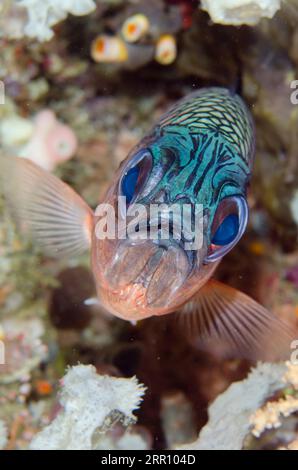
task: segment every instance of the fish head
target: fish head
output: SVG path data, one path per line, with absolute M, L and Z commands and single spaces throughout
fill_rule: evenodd
M 155 130 L 154 136 L 145 139 L 129 156 L 120 167 L 114 181 L 101 204 L 97 207 L 92 246 L 92 264 L 99 296 L 108 309 L 121 318 L 135 320 L 174 311 L 190 299 L 194 294 L 209 278 L 220 260 L 237 242 L 245 230 L 247 219 L 247 205 L 243 190 L 243 182 L 239 175 L 231 180 L 232 172 L 217 170 L 220 163 L 215 155 L 221 143 L 212 138 L 207 146 L 206 141 L 201 135 L 196 139 L 188 132 L 181 135 L 181 129 L 169 129 L 161 134 Z

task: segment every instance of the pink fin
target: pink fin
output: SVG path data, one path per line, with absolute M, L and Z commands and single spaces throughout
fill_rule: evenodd
M 290 328 L 275 316 L 247 295 L 235 289 L 215 280 L 210 280 L 200 290 L 183 308 L 178 318 L 183 323 L 192 342 L 201 343 L 203 347 L 207 347 L 212 353 L 212 347 L 220 350 L 225 356 L 242 357 L 253 360 L 271 360 L 290 359 L 291 352 L 291 343 L 295 335 L 291 333 Z
M 90 247 L 91 230 L 93 217 L 91 209 L 71 188 L 56 177 L 26 159 L 0 155 L 0 169 L 1 193 L 3 191 L 9 209 L 19 229 L 27 234 L 48 254 L 52 256 L 68 256 L 81 253 Z

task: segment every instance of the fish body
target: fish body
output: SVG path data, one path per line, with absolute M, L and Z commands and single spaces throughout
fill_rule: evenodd
M 251 173 L 254 154 L 254 136 L 252 120 L 246 107 L 239 97 L 222 88 L 212 88 L 198 91 L 181 100 L 167 113 L 162 117 L 152 130 L 136 147 L 122 164 L 103 202 L 116 206 L 118 197 L 121 192 L 121 184 L 130 170 L 138 166 L 140 172 L 139 181 L 130 204 L 141 204 L 149 210 L 150 205 L 158 204 L 177 205 L 181 207 L 186 204 L 193 212 L 196 204 L 202 205 L 204 222 L 203 246 L 198 250 L 184 250 L 183 241 L 178 245 L 173 239 L 166 244 L 162 239 L 160 245 L 155 241 L 104 240 L 99 242 L 94 235 L 92 246 L 93 271 L 97 280 L 98 295 L 115 314 L 130 320 L 172 312 L 188 300 L 206 281 L 215 269 L 215 263 L 220 257 L 212 263 L 206 262 L 211 252 L 212 229 L 217 211 L 224 200 L 225 210 L 236 211 L 236 205 L 231 198 L 238 198 L 246 205 L 246 192 Z M 147 219 L 143 225 L 147 228 Z M 244 221 L 245 226 L 247 221 L 247 216 Z
M 212 337 L 229 344 L 229 351 L 249 357 L 264 357 L 265 344 L 279 336 L 278 352 L 287 348 L 289 337 L 281 322 L 255 301 L 237 290 L 210 279 L 222 257 L 235 246 L 245 231 L 248 219 L 247 188 L 251 175 L 255 150 L 254 125 L 249 111 L 240 97 L 223 88 L 203 88 L 181 100 L 164 115 L 121 164 L 107 192 L 94 213 L 70 187 L 31 163 L 14 158 L 0 158 L 2 172 L 19 188 L 17 194 L 12 184 L 4 184 L 4 192 L 13 215 L 31 234 L 34 240 L 51 254 L 70 256 L 89 248 L 91 252 L 91 265 L 100 302 L 113 314 L 123 319 L 135 321 L 152 316 L 178 312 L 186 329 L 192 336 Z M 115 228 L 112 236 L 107 236 L 102 227 Z M 162 228 L 164 222 L 168 222 L 168 231 L 164 232 Z M 186 216 L 182 221 L 176 218 L 176 214 Z M 152 207 L 160 209 L 157 214 L 151 212 Z M 199 243 L 195 242 L 199 231 Z

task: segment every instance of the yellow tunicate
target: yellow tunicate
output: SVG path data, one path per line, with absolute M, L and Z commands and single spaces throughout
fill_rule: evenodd
M 91 48 L 91 55 L 95 62 L 103 62 L 112 63 L 125 62 L 128 58 L 128 53 L 124 41 L 120 38 L 116 36 L 111 36 L 101 35 L 96 38 L 93 42 Z
M 156 47 L 155 56 L 155 60 L 159 63 L 163 65 L 168 65 L 172 63 L 173 63 L 176 58 L 177 54 L 177 49 L 176 40 L 174 36 L 168 34 L 166 35 L 161 36 L 157 43 Z
M 128 18 L 127 18 L 123 24 L 121 31 L 124 38 L 127 42 L 135 42 L 141 39 L 149 30 L 150 25 L 148 19 L 145 15 L 141 14 L 136 14 Z

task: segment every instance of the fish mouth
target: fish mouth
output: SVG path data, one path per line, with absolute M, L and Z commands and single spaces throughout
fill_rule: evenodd
M 194 259 L 193 253 L 186 251 L 183 246 L 184 240 L 177 240 L 173 238 L 175 227 L 170 231 L 169 238 L 153 239 L 149 238 L 143 239 L 153 225 L 143 221 L 139 225 L 137 233 L 139 237 L 131 236 L 127 239 L 118 241 L 118 245 L 111 264 L 106 267 L 104 274 L 106 281 L 120 301 L 126 303 L 128 308 L 142 309 L 167 308 L 173 301 L 177 292 L 183 285 L 193 269 Z

